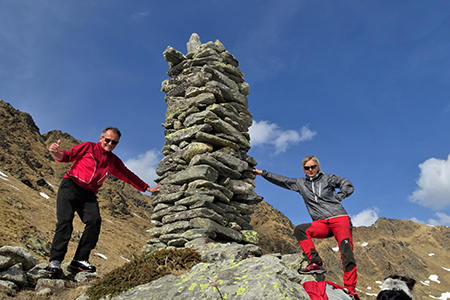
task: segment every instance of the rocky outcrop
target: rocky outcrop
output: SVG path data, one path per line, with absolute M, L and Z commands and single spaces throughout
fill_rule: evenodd
M 8 103 L 0 100 L 0 126 L 2 129 L 0 132 L 0 169 L 5 172 L 9 172 L 13 177 L 19 180 L 24 184 L 37 191 L 47 193 L 53 192 L 53 188 L 48 183 L 45 179 L 45 174 L 53 174 L 54 170 L 48 167 L 47 163 L 53 159 L 51 155 L 45 148 L 44 140 L 40 134 L 39 129 L 36 125 L 31 115 L 18 110 Z
M 198 35 L 194 33 L 187 45 L 188 51 L 187 56 L 169 46 L 164 52 L 164 57 L 171 69 L 166 73 L 171 77 L 162 83 L 162 91 L 166 93 L 165 100 L 168 106 L 164 123 L 165 133 L 165 143 L 162 152 L 165 156 L 156 170 L 159 177 L 156 181 L 162 185 L 160 192 L 153 194 L 151 203 L 154 208 L 151 221 L 157 226 L 149 232 L 154 238 L 149 240 L 144 252 L 168 246 L 182 247 L 200 244 L 206 240 L 238 242 L 244 244 L 258 244 L 258 236 L 250 224 L 250 216 L 253 212 L 252 205 L 260 202 L 263 198 L 255 193 L 252 168 L 256 165 L 255 159 L 246 153 L 250 148 L 248 129 L 252 124 L 252 116 L 248 109 L 249 86 L 245 82 L 237 60 L 228 52 L 220 41 L 202 44 Z
M 297 269 L 307 264 L 303 254 L 291 254 L 287 255 L 273 254 L 264 255 L 260 257 L 254 256 L 260 251 L 257 246 L 250 244 L 245 245 L 236 243 L 209 243 L 196 248 L 205 262 L 196 265 L 188 272 L 180 276 L 168 275 L 148 283 L 133 288 L 114 297 L 107 297 L 108 300 L 131 299 L 151 299 L 155 300 L 178 299 L 260 299 L 310 299 L 301 284 L 306 281 L 315 280 L 312 276 L 298 274 Z M 36 264 L 36 260 L 25 248 L 19 247 L 5 246 L 0 248 L 0 289 L 2 293 L 11 296 L 22 290 L 34 290 L 37 295 L 45 296 L 50 295 L 55 291 L 70 287 L 72 282 L 84 283 L 98 276 L 94 273 L 81 272 L 74 274 L 67 269 L 67 264 L 62 265 L 63 275 L 60 279 L 52 279 L 45 270 L 47 263 Z M 85 300 L 89 299 L 87 295 L 81 295 L 77 300 Z
M 101 300 L 127 300 L 150 299 L 155 300 L 180 299 L 237 299 L 244 300 L 265 299 L 270 300 L 280 299 L 303 300 L 310 299 L 302 286 L 302 282 L 316 280 L 310 275 L 301 275 L 296 271 L 301 265 L 306 266 L 306 260 L 302 254 L 292 254 L 286 255 L 270 254 L 259 257 L 252 257 L 249 246 L 236 243 L 227 244 L 209 243 L 198 248 L 197 250 L 206 262 L 195 265 L 190 271 L 179 276 L 169 275 L 145 284 L 137 286 L 127 291 L 113 297 L 101 298 Z M 83 295 L 76 300 L 88 300 L 87 295 Z
M 33 289 L 40 295 L 44 295 L 51 292 L 51 288 L 62 288 L 66 286 L 69 281 L 82 282 L 86 281 L 90 277 L 96 277 L 96 274 L 91 274 L 83 272 L 76 274 L 70 273 L 67 269 L 67 264 L 63 265 L 64 276 L 59 280 L 51 279 L 45 268 L 49 265 L 46 263 L 36 264 L 36 260 L 24 247 L 6 246 L 0 247 L 0 286 L 2 293 L 13 297 L 18 291 L 26 289 L 28 290 Z

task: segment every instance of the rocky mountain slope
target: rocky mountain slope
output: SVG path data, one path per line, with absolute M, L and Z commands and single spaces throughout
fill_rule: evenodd
M 68 149 L 81 141 L 57 130 L 42 134 L 30 115 L 15 109 L 9 104 L 0 100 L 0 247 L 6 245 L 26 247 L 39 263 L 47 261 L 49 248 L 56 222 L 55 211 L 56 192 L 61 179 L 69 165 L 55 162 L 47 150 L 50 143 L 60 139 L 62 149 Z M 374 299 L 384 277 L 392 273 L 406 274 L 416 279 L 415 295 L 417 299 L 447 299 L 445 293 L 450 291 L 450 229 L 442 226 L 428 226 L 410 221 L 380 218 L 375 224 L 369 227 L 357 227 L 354 231 L 354 243 L 359 275 L 358 287 L 360 296 L 365 299 Z M 147 230 L 153 227 L 150 218 L 152 211 L 149 196 L 140 193 L 131 187 L 113 178 L 108 178 L 98 195 L 103 219 L 101 236 L 98 244 L 91 257 L 91 262 L 96 265 L 100 276 L 122 265 L 135 254 L 139 254 L 143 246 L 150 237 Z M 255 207 L 255 212 L 252 216 L 251 224 L 260 235 L 260 246 L 265 254 L 272 253 L 288 254 L 301 252 L 299 245 L 292 236 L 294 225 L 282 213 L 263 201 Z M 336 242 L 332 239 L 317 241 L 317 247 L 326 264 L 327 270 L 326 279 L 342 285 L 342 270 Z M 84 225 L 76 218 L 72 241 L 76 242 L 80 237 Z M 54 295 L 53 299 L 75 299 L 76 292 L 63 295 L 59 293 Z M 66 260 L 70 260 L 76 245 L 71 242 Z M 305 209 L 299 198 L 299 209 Z

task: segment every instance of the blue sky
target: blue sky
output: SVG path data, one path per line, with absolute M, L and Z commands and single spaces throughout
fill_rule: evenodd
M 154 170 L 163 156 L 160 151 L 164 144 L 163 122 L 166 106 L 160 87 L 168 69 L 162 54 L 168 45 L 186 54 L 186 45 L 192 32 L 198 33 L 203 43 L 219 39 L 240 62 L 240 68 L 250 86 L 249 107 L 255 121 L 251 129 L 252 147 L 249 153 L 259 162 L 257 167 L 290 177 L 304 176 L 300 163 L 304 156 L 313 154 L 319 157 L 323 171 L 351 179 L 356 193 L 342 202 L 357 226 L 370 225 L 379 217 L 410 219 L 427 224 L 450 225 L 450 98 L 450 1 L 264 1 L 177 1 L 84 1 L 47 1 L 1 0 L 0 5 L 0 98 L 20 110 L 31 114 L 42 134 L 55 128 L 84 141 L 97 141 L 102 128 L 110 125 L 119 127 L 123 134 L 120 145 L 115 151 L 135 172 L 148 181 L 156 178 Z M 258 176 L 256 192 L 296 224 L 310 221 L 301 197 L 296 193 L 278 188 Z

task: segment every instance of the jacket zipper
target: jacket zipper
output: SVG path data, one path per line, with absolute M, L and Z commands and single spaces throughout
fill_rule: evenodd
M 315 191 L 314 182 L 312 182 L 312 189 L 314 196 L 315 201 L 318 202 L 318 199 Z

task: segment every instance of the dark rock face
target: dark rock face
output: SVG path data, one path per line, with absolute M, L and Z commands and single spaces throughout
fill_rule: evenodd
M 199 36 L 193 33 L 188 44 L 189 53 L 185 55 L 169 46 L 164 52 L 164 57 L 171 69 L 166 73 L 171 77 L 162 83 L 162 91 L 166 93 L 165 100 L 167 104 L 166 119 L 162 125 L 165 129 L 165 143 L 162 152 L 165 156 L 155 172 L 160 176 L 156 181 L 163 185 L 159 193 L 154 193 L 151 202 L 154 207 L 152 219 L 156 227 L 150 232 L 155 238 L 148 243 L 159 248 L 166 246 L 184 246 L 190 244 L 204 243 L 207 238 L 216 241 L 230 241 L 245 244 L 258 244 L 258 236 L 250 224 L 250 216 L 253 212 L 252 205 L 261 202 L 263 198 L 254 192 L 254 176 L 252 169 L 256 164 L 255 159 L 247 155 L 250 145 L 248 130 L 252 123 L 252 116 L 248 109 L 248 100 L 249 88 L 238 68 L 238 62 L 219 41 L 201 44 Z

